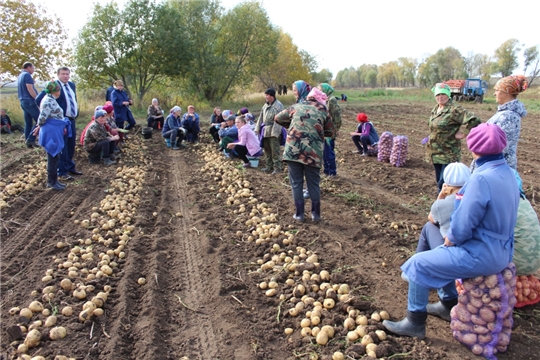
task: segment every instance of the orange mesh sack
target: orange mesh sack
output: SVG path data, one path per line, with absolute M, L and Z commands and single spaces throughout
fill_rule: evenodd
M 490 360 L 496 360 L 496 353 L 506 351 L 509 344 L 513 323 L 513 309 L 517 301 L 514 293 L 516 285 L 515 265 L 511 262 L 502 272 L 494 275 L 463 279 L 462 284 L 463 288 L 458 298 L 458 304 L 451 309 L 451 328 L 455 339 L 466 346 L 476 355 L 483 356 Z
M 519 308 L 522 307 L 540 302 L 540 280 L 532 275 L 527 276 L 518 276 L 517 279 L 515 293 L 517 300 L 515 307 Z

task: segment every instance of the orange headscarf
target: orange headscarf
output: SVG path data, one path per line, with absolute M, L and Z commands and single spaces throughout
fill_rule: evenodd
M 496 90 L 502 91 L 511 95 L 516 95 L 526 90 L 528 86 L 528 83 L 526 77 L 522 75 L 515 76 L 509 76 L 499 79 L 494 88 Z

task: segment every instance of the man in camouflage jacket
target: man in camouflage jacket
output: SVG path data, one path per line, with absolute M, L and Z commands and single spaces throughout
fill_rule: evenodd
M 302 100 L 276 115 L 275 121 L 288 129 L 288 134 L 284 151 L 283 158 L 287 163 L 289 171 L 289 178 L 296 209 L 295 219 L 302 222 L 304 218 L 304 208 L 303 185 L 305 177 L 312 204 L 312 218 L 315 222 L 320 220 L 320 169 L 322 165 L 323 151 L 325 138 L 333 138 L 335 134 L 334 125 L 325 105 L 318 102 L 308 97 L 306 100 Z
M 266 168 L 262 171 L 271 172 L 275 174 L 282 172 L 282 163 L 280 151 L 280 142 L 279 138 L 281 134 L 282 126 L 274 122 L 274 116 L 285 108 L 280 101 L 275 98 L 275 91 L 272 87 L 265 91 L 265 96 L 266 102 L 257 121 L 255 128 L 255 132 L 258 136 L 264 123 L 264 135 L 263 146 L 266 158 Z

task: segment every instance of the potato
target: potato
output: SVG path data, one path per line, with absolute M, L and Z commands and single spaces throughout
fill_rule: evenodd
M 461 304 L 455 305 L 452 309 L 451 313 L 453 313 L 452 317 L 455 318 L 457 317 L 461 322 L 466 323 L 470 322 L 470 320 L 471 314 L 468 312 L 466 307 Z
M 285 328 L 284 332 L 286 335 L 290 335 L 295 331 L 291 328 Z
M 19 313 L 20 315 L 25 317 L 29 319 L 31 319 L 33 315 L 33 313 L 30 309 L 26 308 L 22 308 Z
M 472 346 L 477 343 L 477 335 L 473 333 L 465 333 L 461 338 L 461 342 L 469 346 L 469 347 Z
M 359 337 L 358 333 L 355 331 L 349 331 L 347 334 L 347 339 L 350 341 L 356 341 Z
M 471 315 L 471 321 L 473 324 L 483 326 L 487 324 L 487 322 L 478 315 L 474 314 L 475 315 Z
M 67 316 L 65 317 L 70 316 L 73 314 L 73 310 L 71 306 L 67 306 L 62 309 L 62 315 Z
M 379 314 L 382 320 L 389 320 L 390 318 L 389 314 L 387 313 L 389 312 L 382 310 Z
M 492 322 L 495 320 L 496 316 L 494 312 L 488 308 L 487 307 L 483 307 L 479 310 L 479 314 L 482 319 L 488 323 Z
M 300 325 L 303 328 L 312 326 L 311 325 L 311 323 L 309 319 L 305 318 L 301 320 Z
M 44 325 L 46 327 L 51 327 L 55 325 L 57 321 L 57 317 L 53 315 L 47 318 Z
M 367 346 L 369 344 L 374 342 L 372 337 L 369 334 L 362 337 L 361 344 L 365 346 Z
M 41 303 L 38 301 L 32 301 L 29 306 L 28 308 L 34 313 L 42 312 L 44 308 L 42 303 Z
M 71 280 L 67 278 L 64 278 L 60 283 L 61 288 L 67 291 L 71 291 L 72 290 L 74 286 Z
M 317 334 L 316 339 L 317 344 L 322 345 L 326 345 L 328 342 L 329 338 L 329 334 L 323 329 Z
M 376 330 L 375 332 L 380 341 L 382 341 L 386 340 L 387 336 L 386 332 L 382 330 Z
M 493 337 L 492 337 L 491 333 L 486 333 L 488 334 L 478 335 L 478 343 L 482 344 L 486 344 L 492 341 Z
M 359 337 L 363 337 L 368 334 L 368 332 L 367 327 L 363 325 L 360 325 L 354 330 L 358 333 Z
M 371 314 L 371 319 L 376 321 L 379 322 L 381 321 L 381 317 L 378 312 L 377 313 L 376 311 Z
M 24 343 L 29 349 L 37 346 L 40 344 L 41 334 L 37 329 L 32 329 L 34 330 L 30 330 L 26 336 Z
M 302 337 L 312 336 L 312 332 L 310 328 L 308 327 L 304 328 L 302 328 L 301 333 Z
M 56 328 L 52 328 L 49 334 L 50 339 L 52 340 L 56 340 L 61 339 L 65 337 L 67 333 L 66 329 L 63 327 L 54 327 Z
M 333 355 L 332 356 L 332 360 L 344 360 L 345 358 L 343 353 L 338 351 L 336 353 L 335 351 Z
M 361 315 L 356 318 L 356 324 L 359 325 L 364 325 L 364 326 L 368 325 L 368 320 L 366 316 L 365 315 Z
M 366 353 L 367 351 L 371 351 L 375 352 L 377 348 L 377 344 L 373 343 L 371 343 L 366 345 Z
M 335 305 L 335 301 L 332 299 L 328 298 L 324 300 L 323 305 L 326 309 L 332 309 Z
M 333 327 L 329 325 L 326 325 L 321 328 L 321 331 L 323 331 L 327 333 L 329 338 L 333 338 L 334 336 L 334 329 Z
M 355 328 L 356 326 L 356 325 L 355 321 L 351 318 L 346 318 L 343 325 L 345 329 L 351 330 Z
M 483 347 L 479 344 L 475 344 L 471 349 L 472 352 L 476 355 L 482 355 L 483 351 L 484 351 Z
M 18 307 L 14 307 L 10 309 L 9 312 L 10 315 L 15 315 L 19 314 L 20 310 L 20 308 Z
M 17 353 L 22 354 L 26 353 L 27 351 L 28 353 L 28 346 L 23 343 L 24 344 L 19 344 L 17 348 Z

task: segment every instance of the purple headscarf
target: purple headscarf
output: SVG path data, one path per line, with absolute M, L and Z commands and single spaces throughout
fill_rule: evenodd
M 310 85 L 306 82 L 302 80 L 298 80 L 293 83 L 296 87 L 297 88 L 298 96 L 297 103 L 303 100 L 305 100 L 311 89 Z

